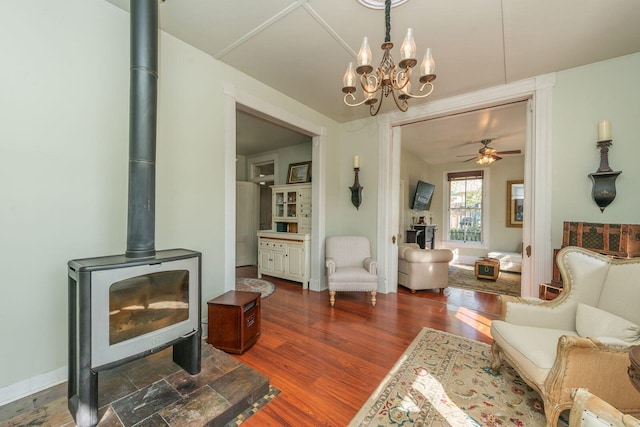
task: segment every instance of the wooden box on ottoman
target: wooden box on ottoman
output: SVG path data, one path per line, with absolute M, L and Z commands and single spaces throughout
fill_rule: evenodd
M 495 281 L 498 277 L 499 273 L 500 263 L 498 259 L 492 258 L 484 258 L 478 259 L 475 263 L 475 276 L 479 279 L 487 279 Z

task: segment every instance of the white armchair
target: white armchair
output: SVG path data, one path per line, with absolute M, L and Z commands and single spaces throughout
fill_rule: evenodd
M 398 246 L 398 284 L 410 289 L 413 294 L 416 290 L 433 289 L 437 289 L 442 290 L 448 286 L 449 263 L 453 258 L 453 252 L 447 249 L 420 249 L 419 245 L 414 243 L 403 243 Z
M 493 340 L 493 369 L 497 372 L 503 359 L 516 370 L 523 380 L 539 393 L 543 401 L 548 426 L 557 426 L 559 414 L 572 406 L 571 392 L 577 388 L 584 388 L 625 413 L 640 414 L 640 393 L 635 389 L 627 375 L 630 346 L 640 344 L 640 259 L 613 259 L 578 247 L 564 247 L 557 255 L 557 263 L 563 279 L 564 290 L 555 300 L 543 302 L 503 296 L 500 319 L 492 322 L 491 333 Z
M 376 294 L 378 285 L 377 270 L 377 262 L 371 258 L 370 242 L 366 237 L 356 236 L 333 236 L 327 238 L 325 242 L 325 261 L 327 269 L 328 283 L 331 307 L 335 305 L 335 297 L 336 291 L 358 291 L 371 292 L 371 305 L 376 306 Z
M 619 411 L 609 404 L 585 389 L 581 388 L 574 391 L 573 404 L 569 417 L 569 427 L 636 427 L 640 426 L 640 420 Z

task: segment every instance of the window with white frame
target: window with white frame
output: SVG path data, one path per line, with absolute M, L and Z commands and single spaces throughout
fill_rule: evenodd
M 277 154 L 273 154 L 269 155 L 266 155 L 254 157 L 248 159 L 248 165 L 249 181 L 261 184 L 262 185 L 272 185 L 276 181 L 277 167 Z
M 468 243 L 484 243 L 483 222 L 484 212 L 486 211 L 485 194 L 485 172 L 481 170 L 468 171 L 450 172 L 446 173 L 448 185 L 448 217 L 446 235 L 446 239 L 450 241 Z

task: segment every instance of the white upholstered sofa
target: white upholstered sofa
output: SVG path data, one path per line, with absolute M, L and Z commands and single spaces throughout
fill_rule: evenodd
M 521 273 L 522 269 L 522 253 L 509 252 L 501 251 L 488 252 L 488 257 L 498 259 L 500 266 L 500 271 L 514 272 Z
M 501 297 L 501 318 L 492 322 L 491 333 L 493 340 L 493 369 L 497 372 L 503 360 L 512 366 L 524 380 L 540 394 L 544 403 L 547 426 L 557 426 L 559 413 L 572 407 L 571 392 L 577 388 L 586 388 L 592 393 L 625 413 L 640 414 L 640 393 L 633 386 L 627 374 L 630 346 L 640 344 L 640 259 L 613 259 L 578 247 L 565 247 L 557 254 L 557 261 L 564 283 L 564 289 L 554 301 L 529 300 L 512 297 Z
M 448 273 L 449 263 L 453 258 L 453 253 L 447 249 L 420 249 L 419 245 L 415 243 L 404 243 L 399 245 L 398 250 L 398 284 L 403 286 L 413 291 L 427 289 L 438 289 L 442 290 L 448 286 Z

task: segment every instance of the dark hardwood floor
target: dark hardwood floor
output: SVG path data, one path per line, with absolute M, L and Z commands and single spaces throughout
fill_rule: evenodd
M 376 307 L 371 307 L 368 293 L 337 293 L 335 307 L 330 307 L 328 292 L 303 291 L 301 284 L 269 277 L 264 278 L 276 283 L 276 292 L 262 300 L 262 333 L 256 344 L 244 354 L 233 357 L 269 378 L 271 384 L 280 390 L 280 394 L 245 422 L 246 426 L 346 426 L 421 329 L 426 326 L 490 343 L 489 327 L 499 310 L 497 298 L 493 295 L 447 287 L 444 292 L 420 291 L 414 294 L 403 288 L 396 294 L 378 294 Z M 64 383 L 0 407 L 0 425 L 16 426 L 21 425 L 72 426 L 70 414 L 67 409 L 66 387 Z M 143 382 L 153 383 L 161 373 L 153 363 L 155 355 L 131 363 L 132 372 Z M 156 357 L 166 353 L 168 362 L 159 364 L 170 373 L 183 371 L 170 361 L 170 350 L 165 350 Z M 101 400 L 110 402 L 108 374 L 101 383 Z M 256 267 L 237 268 L 237 277 L 256 277 Z M 120 377 L 115 368 L 113 378 L 115 390 L 124 395 L 130 392 L 120 389 Z M 107 416 L 99 425 L 123 425 Z
M 247 352 L 237 358 L 270 378 L 272 384 L 281 391 L 280 395 L 248 420 L 246 426 L 346 426 L 417 334 L 424 326 L 449 332 L 487 343 L 492 342 L 489 333 L 490 321 L 498 316 L 499 305 L 495 295 L 448 288 L 441 293 L 433 291 L 420 291 L 413 295 L 402 287 L 397 294 L 378 294 L 377 307 L 371 307 L 367 293 L 337 293 L 335 307 L 330 308 L 328 292 L 303 291 L 300 284 L 266 276 L 262 277 L 276 284 L 278 290 L 262 301 L 262 334 L 257 343 Z M 237 268 L 237 277 L 256 277 L 255 267 Z

